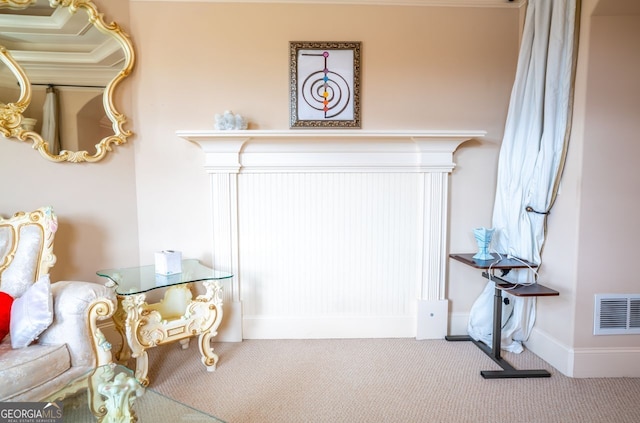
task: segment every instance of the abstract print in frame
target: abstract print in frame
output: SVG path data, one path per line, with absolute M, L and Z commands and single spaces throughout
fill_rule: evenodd
M 361 42 L 290 42 L 290 128 L 360 128 L 360 80 Z

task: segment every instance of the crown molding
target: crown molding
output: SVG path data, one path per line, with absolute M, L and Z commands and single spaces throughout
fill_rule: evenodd
M 344 5 L 364 5 L 395 6 L 397 7 L 408 6 L 429 6 L 452 7 L 483 7 L 506 8 L 518 8 L 526 5 L 527 0 L 428 0 L 192 0 L 192 2 L 207 3 L 225 3 L 238 4 L 243 3 L 266 4 L 321 4 Z M 183 0 L 130 0 L 130 2 L 145 2 L 149 1 L 158 2 L 180 2 Z

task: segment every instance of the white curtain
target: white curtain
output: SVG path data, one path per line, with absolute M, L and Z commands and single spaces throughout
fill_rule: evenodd
M 57 92 L 55 88 L 51 86 L 47 88 L 43 110 L 43 122 L 41 134 L 49 149 L 49 152 L 53 154 L 58 154 L 60 150 L 59 132 L 58 123 L 59 116 L 58 105 Z
M 576 17 L 580 0 L 528 0 L 523 36 L 499 159 L 496 192 L 492 223 L 496 230 L 492 249 L 539 264 L 545 236 L 546 215 L 553 203 L 565 156 L 571 117 L 577 25 Z M 527 339 L 535 321 L 535 298 L 525 299 L 508 295 L 510 305 L 503 309 L 502 348 L 512 352 L 522 352 L 521 342 Z M 471 309 L 468 332 L 475 339 L 491 345 L 494 285 L 490 281 Z M 532 270 L 511 270 L 509 278 L 522 282 L 534 282 Z

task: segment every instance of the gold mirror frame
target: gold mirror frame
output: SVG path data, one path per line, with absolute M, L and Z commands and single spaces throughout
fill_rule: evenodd
M 31 98 L 31 84 L 26 74 L 19 64 L 11 55 L 6 48 L 0 45 L 0 61 L 9 67 L 17 79 L 21 90 L 19 99 L 14 103 L 4 104 L 0 102 L 0 131 L 6 138 L 14 138 L 23 142 L 31 141 L 34 149 L 38 150 L 43 157 L 54 162 L 96 162 L 102 159 L 111 150 L 113 145 L 120 145 L 127 142 L 127 138 L 132 135 L 132 131 L 123 129 L 127 120 L 126 116 L 118 112 L 114 104 L 114 91 L 118 84 L 131 73 L 134 65 L 135 57 L 133 47 L 129 37 L 115 22 L 105 23 L 103 16 L 91 0 L 50 0 L 51 7 L 68 7 L 71 14 L 81 8 L 85 9 L 92 24 L 103 33 L 113 36 L 123 49 L 124 53 L 124 64 L 122 70 L 106 85 L 103 95 L 103 104 L 105 112 L 112 124 L 114 134 L 103 138 L 96 146 L 96 151 L 94 155 L 86 151 L 75 151 L 63 150 L 57 155 L 51 154 L 47 143 L 38 132 L 23 129 L 21 125 L 23 118 L 22 114 L 30 104 Z M 36 0 L 0 0 L 0 8 L 5 7 L 17 9 L 23 9 L 28 7 Z

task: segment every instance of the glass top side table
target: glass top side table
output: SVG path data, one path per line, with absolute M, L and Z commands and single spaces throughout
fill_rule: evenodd
M 99 270 L 98 275 L 109 279 L 108 285 L 114 286 L 118 301 L 118 307 L 113 316 L 114 325 L 123 339 L 120 351 L 115 354 L 118 361 L 126 363 L 130 357 L 136 358 L 136 377 L 144 386 L 148 386 L 148 356 L 146 350 L 156 346 L 179 341 L 183 349 L 188 347 L 190 338 L 198 335 L 198 344 L 202 357 L 202 361 L 208 371 L 214 371 L 218 358 L 209 344 L 210 338 L 216 335 L 223 316 L 222 291 L 219 281 L 234 277 L 231 273 L 218 271 L 207 267 L 192 259 L 182 261 L 182 273 L 167 276 L 156 274 L 154 265 L 126 268 Z M 146 303 L 146 293 L 159 288 L 166 288 L 163 299 L 156 303 Z M 190 287 L 191 283 L 202 283 L 206 290 L 204 294 L 193 297 Z
M 97 275 L 109 279 L 108 286 L 116 286 L 116 295 L 132 295 L 147 292 L 155 289 L 194 282 L 198 282 L 208 280 L 219 280 L 228 279 L 234 277 L 231 273 L 215 270 L 202 265 L 197 259 L 187 259 L 182 261 L 182 272 L 177 274 L 169 275 L 165 275 L 155 274 L 155 265 L 150 265 L 137 267 L 106 269 L 97 271 Z

